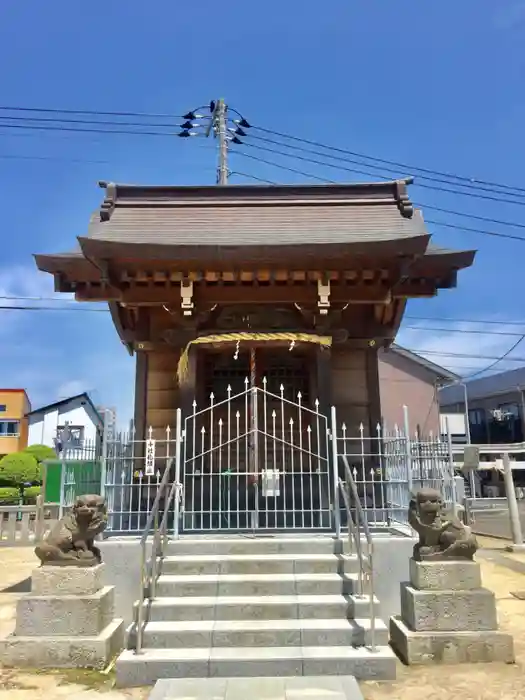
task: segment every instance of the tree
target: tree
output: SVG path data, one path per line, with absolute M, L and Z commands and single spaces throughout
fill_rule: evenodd
M 0 461 L 0 484 L 8 486 L 17 487 L 21 493 L 25 487 L 41 482 L 40 481 L 40 466 L 34 456 L 23 452 L 7 454 Z
M 41 493 L 41 486 L 36 485 L 34 486 L 30 486 L 24 489 L 23 496 L 25 506 L 26 505 L 35 504 L 37 498 Z
M 35 444 L 27 447 L 23 450 L 23 453 L 33 455 L 39 464 L 40 463 L 47 459 L 56 459 L 57 457 L 56 452 L 50 447 L 46 445 L 39 444 Z
M 0 487 L 0 505 L 15 505 L 19 503 L 20 495 L 18 488 L 10 487 Z

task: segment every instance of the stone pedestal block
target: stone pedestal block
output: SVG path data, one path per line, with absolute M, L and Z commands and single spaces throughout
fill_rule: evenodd
M 460 631 L 493 630 L 497 629 L 497 618 L 494 593 L 484 588 L 463 591 L 459 590 L 418 590 L 403 582 L 401 586 L 401 609 L 403 619 L 412 630 L 419 631 Z
M 42 566 L 34 570 L 32 574 L 32 594 L 44 596 L 49 595 L 87 595 L 94 594 L 102 588 L 102 576 L 104 564 L 91 567 Z
M 18 601 L 15 633 L 0 640 L 0 663 L 10 666 L 41 668 L 104 668 L 111 659 L 122 650 L 124 643 L 124 620 L 114 618 L 114 586 L 101 587 L 102 564 L 94 567 L 84 568 L 43 566 L 33 572 L 32 592 Z
M 46 596 L 25 596 L 18 600 L 15 632 L 16 636 L 48 636 L 52 635 L 97 636 L 113 620 L 114 606 L 114 588 L 108 585 L 96 593 L 90 595 Z
M 399 617 L 392 617 L 390 621 L 390 636 L 391 644 L 404 663 L 411 665 L 420 665 L 430 663 L 444 663 L 449 664 L 487 662 L 495 662 L 514 663 L 513 639 L 511 635 L 496 630 L 486 631 L 444 632 L 431 631 L 427 632 L 417 632 L 410 630 Z
M 122 650 L 124 641 L 124 629 L 122 620 L 117 619 L 112 622 L 97 636 L 61 636 L 33 637 L 12 635 L 0 640 L 0 662 L 7 666 L 37 668 L 88 668 L 101 669 L 105 668 L 110 660 Z
M 508 663 L 514 663 L 513 636 L 498 631 L 496 604 L 494 593 L 481 587 L 480 569 L 478 563 L 466 561 L 427 561 L 419 562 L 412 559 L 410 563 L 410 583 L 401 583 L 401 616 L 390 618 L 390 644 L 406 664 L 422 664 L 434 662 L 453 663 L 500 661 Z
M 419 561 L 410 559 L 410 583 L 415 589 L 424 590 L 467 590 L 478 589 L 482 587 L 481 578 L 481 572 L 479 563 L 471 561 L 441 561 L 437 562 Z

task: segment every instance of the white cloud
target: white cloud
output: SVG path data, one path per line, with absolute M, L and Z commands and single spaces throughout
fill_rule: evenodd
M 43 306 L 56 303 L 47 301 L 44 299 L 59 299 L 66 302 L 74 298 L 72 294 L 63 294 L 54 292 L 53 279 L 51 275 L 38 271 L 36 267 L 19 265 L 7 268 L 0 268 L 0 305 L 9 307 L 29 305 L 34 306 Z M 26 314 L 1 308 L 0 335 L 5 338 L 7 333 L 11 333 L 23 326 L 27 321 Z M 21 297 L 21 299 L 15 299 L 11 297 Z

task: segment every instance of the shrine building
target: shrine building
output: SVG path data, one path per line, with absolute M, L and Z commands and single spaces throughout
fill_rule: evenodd
M 333 406 L 349 433 L 373 433 L 382 419 L 377 354 L 393 343 L 409 299 L 428 298 L 456 286 L 458 272 L 473 263 L 475 251 L 450 250 L 432 245 L 422 214 L 409 200 L 408 179 L 390 182 L 314 185 L 140 186 L 100 182 L 105 194 L 100 208 L 92 214 L 88 229 L 73 251 L 35 256 L 38 268 L 53 275 L 57 292 L 73 293 L 79 302 L 108 302 L 114 326 L 128 352 L 136 357 L 134 422 L 137 440 L 162 439 L 167 426 L 174 428 L 180 408 L 184 431 L 183 472 L 195 476 L 223 471 L 256 475 L 271 463 L 276 473 L 288 469 L 305 473 L 307 460 L 329 452 L 318 424 L 328 421 Z M 309 475 L 324 471 L 312 466 Z

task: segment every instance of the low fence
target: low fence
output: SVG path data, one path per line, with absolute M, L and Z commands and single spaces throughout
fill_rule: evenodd
M 57 520 L 59 513 L 59 504 L 44 503 L 43 497 L 39 496 L 35 505 L 0 505 L 0 546 L 27 546 L 34 545 L 44 537 L 47 531 L 51 529 Z
M 374 434 L 369 434 L 361 423 L 356 434 L 352 436 L 344 423 L 338 424 L 336 409 L 331 409 L 333 459 L 338 461 L 338 476 L 343 480 L 342 456 L 347 457 L 360 498 L 363 511 L 369 526 L 376 529 L 399 528 L 403 531 L 411 529 L 408 523 L 408 508 L 413 491 L 424 487 L 437 489 L 442 493 L 447 509 L 455 511 L 458 503 L 457 482 L 454 472 L 450 443 L 437 437 L 412 435 L 396 426 L 391 430 L 377 424 Z M 408 417 L 405 413 L 405 424 L 408 425 Z M 342 512 L 342 526 L 344 516 Z

